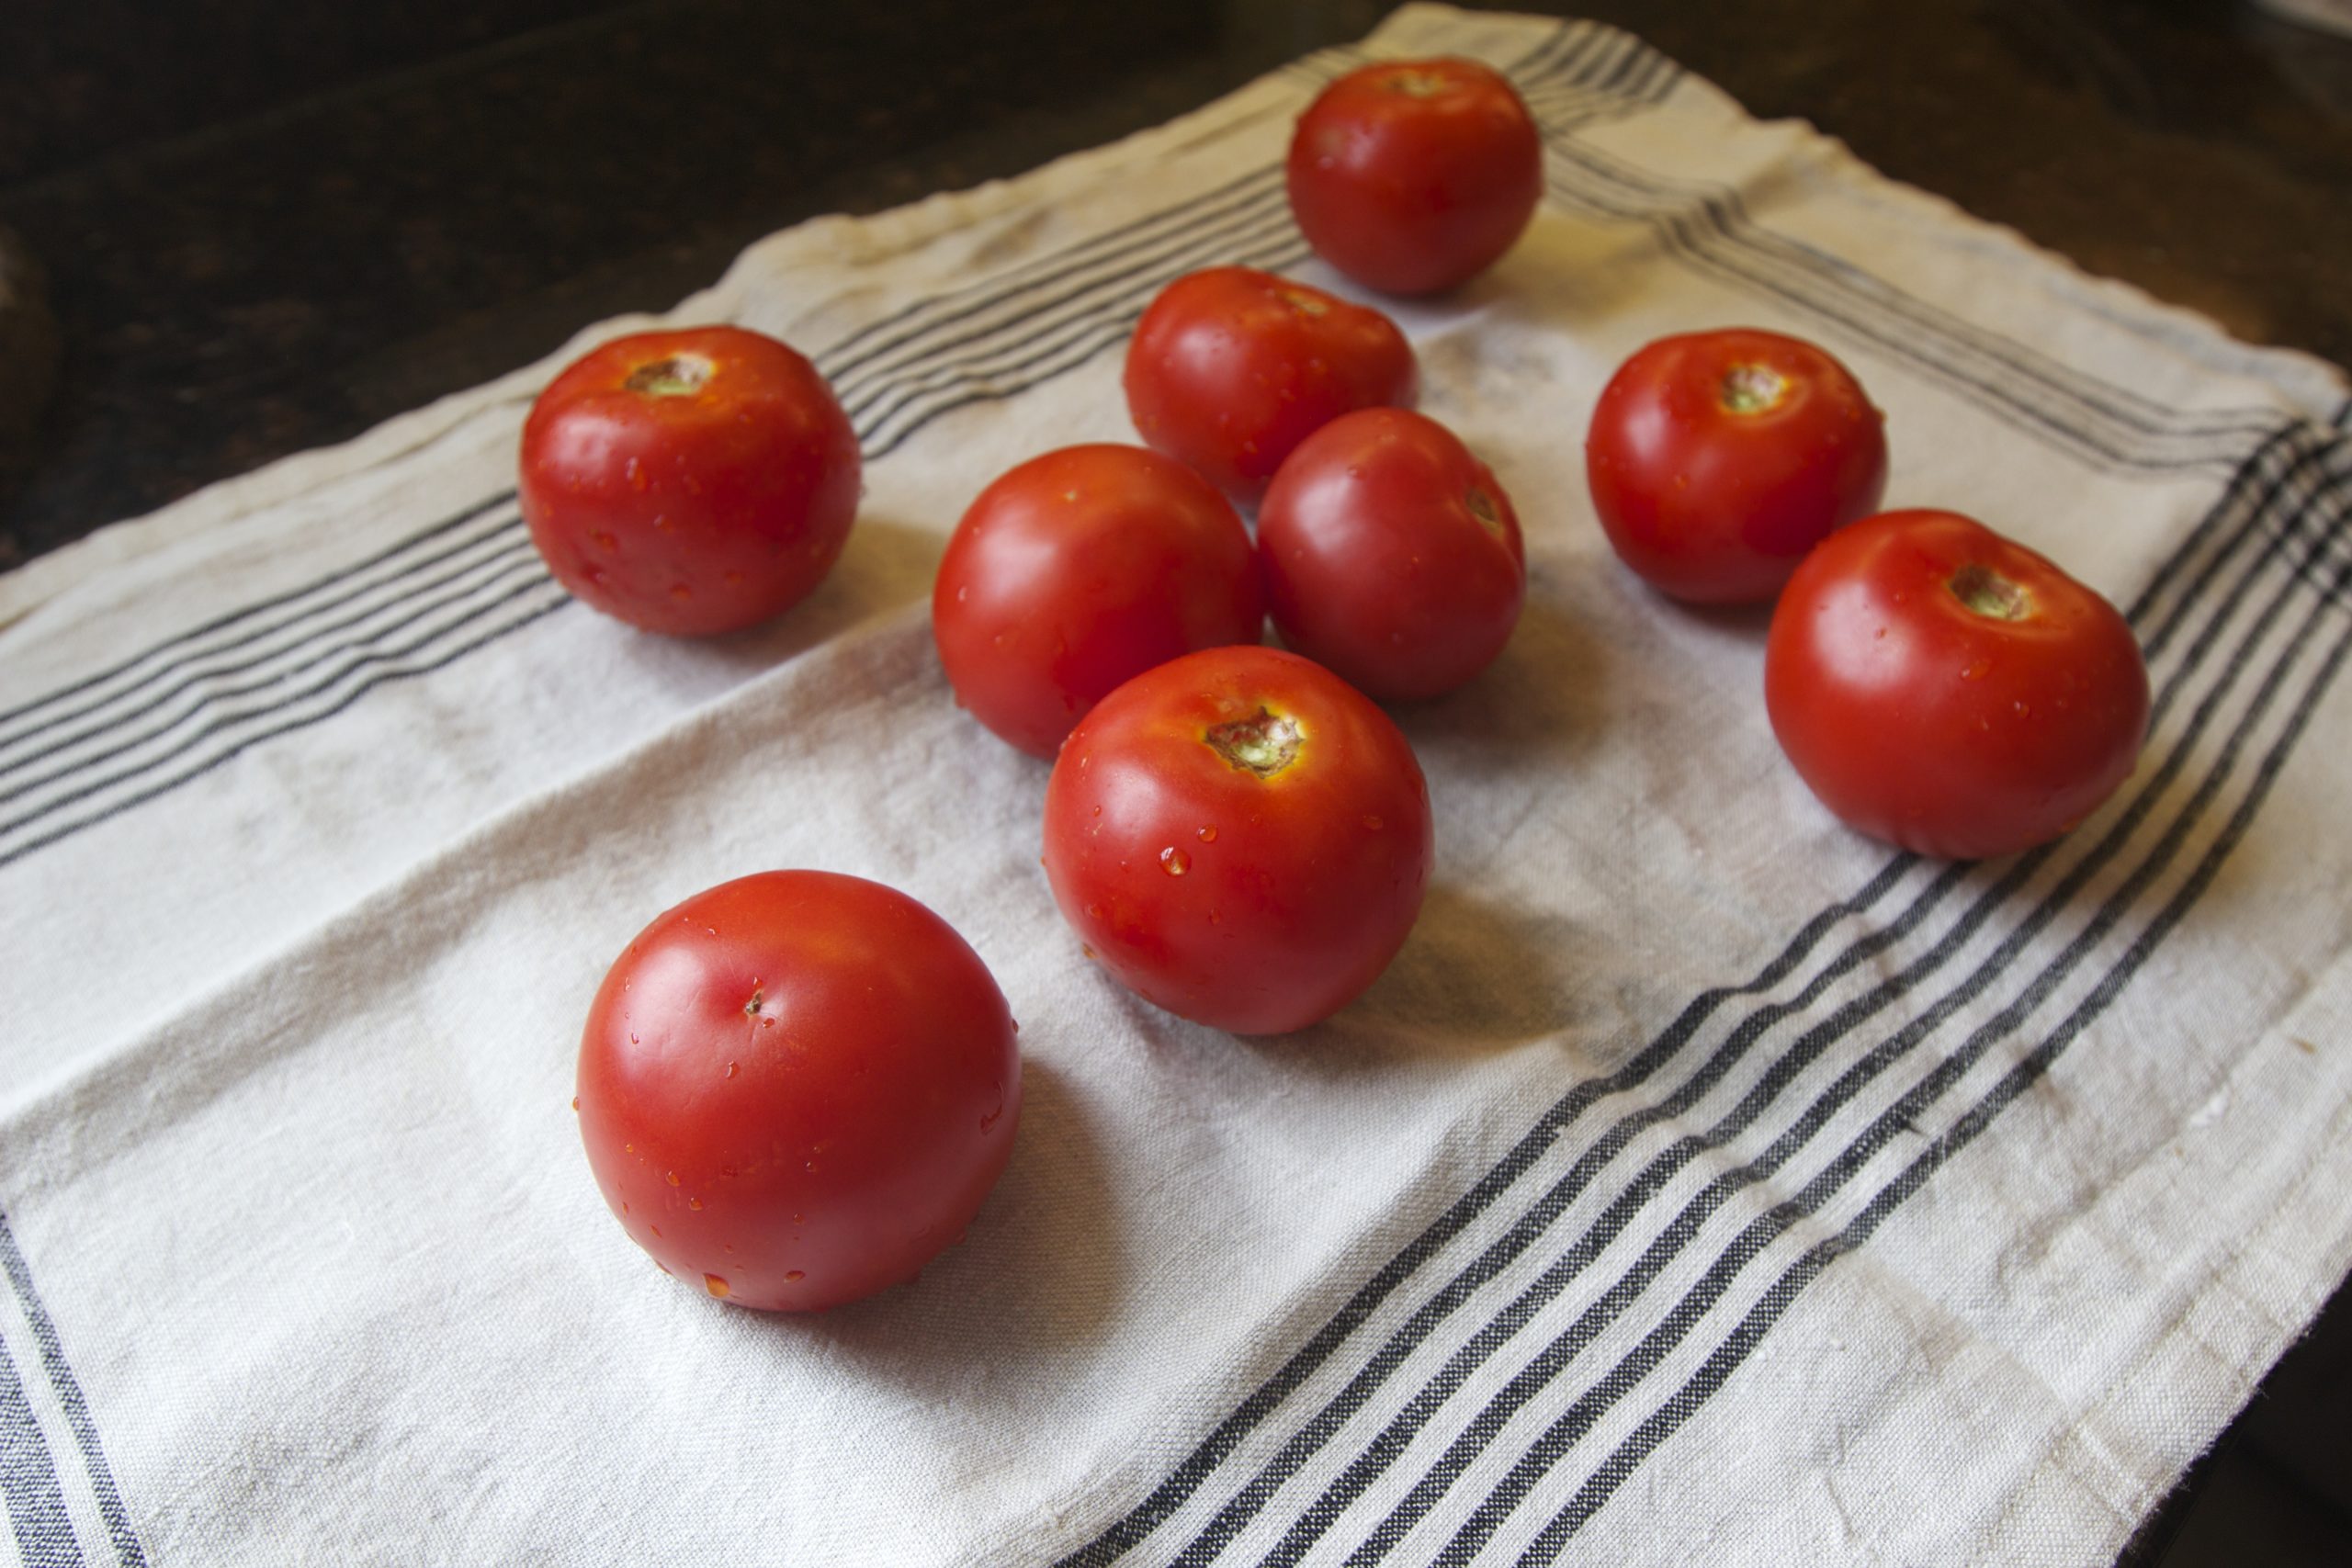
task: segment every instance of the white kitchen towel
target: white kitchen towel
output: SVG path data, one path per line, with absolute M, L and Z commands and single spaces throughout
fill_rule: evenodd
M 223 487 L 0 578 L 0 1494 L 26 1564 L 1421 1562 L 2103 1563 L 2352 1265 L 2352 711 L 2338 679 L 2352 641 L 2352 405 L 2335 369 L 2225 336 L 1876 175 L 1804 125 L 1762 123 L 1622 32 L 1422 6 L 1165 128 L 982 190 L 774 236 L 672 319 L 739 321 L 799 344 L 834 378 L 869 457 L 862 519 L 830 583 L 772 627 L 707 645 L 649 638 L 570 604 L 536 563 L 510 493 L 519 419 L 563 357 Z M 1422 357 L 1425 407 L 1491 462 L 1527 525 L 1530 600 L 1505 658 L 1456 696 L 1398 712 L 1431 781 L 1440 865 L 1420 925 L 1388 975 L 1335 1020 L 1291 1039 L 1244 1041 L 1170 1020 L 1110 983 L 1059 924 L 1035 859 L 1046 773 L 953 707 L 922 611 L 944 535 L 988 479 L 1051 446 L 1129 437 L 1116 377 L 1125 332 L 1161 283 L 1198 265 L 1246 261 L 1354 293 L 1307 255 L 1281 192 L 1288 125 L 1322 82 L 1363 55 L 1473 54 L 1510 70 L 1548 130 L 1547 201 L 1518 249 L 1456 296 L 1393 308 Z M 1830 821 L 1779 757 L 1760 705 L 1761 615 L 1679 609 L 1616 566 L 1585 499 L 1579 439 L 1608 372 L 1656 335 L 1741 322 L 1812 337 L 1852 366 L 1890 418 L 1893 502 L 1965 509 L 2046 551 L 2125 606 L 2149 656 L 2157 715 L 2140 770 L 2108 807 L 2048 850 L 1971 867 L 1896 855 Z M 1012 1165 L 967 1235 L 911 1285 L 816 1318 L 746 1314 L 662 1276 L 602 1209 L 568 1107 L 579 1026 L 602 970 L 652 914 L 725 877 L 797 864 L 875 876 L 941 910 L 990 963 L 1023 1025 L 1027 1099 Z

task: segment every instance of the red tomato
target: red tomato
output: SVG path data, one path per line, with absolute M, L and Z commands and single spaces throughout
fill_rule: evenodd
M 1437 696 L 1469 681 L 1498 655 L 1516 624 L 1526 587 L 1523 545 L 1513 508 L 1493 475 L 1445 426 L 1413 412 L 1375 408 L 1343 416 L 1310 436 L 1280 469 L 1260 512 L 1259 546 L 1269 605 L 1284 642 L 1377 699 L 1406 700 Z
M 1171 458 L 1131 446 L 1101 445 L 1064 448 L 1027 461 L 990 483 L 967 511 L 947 547 L 933 589 L 933 628 L 944 666 L 961 703 L 995 733 L 1024 751 L 1049 759 L 1073 726 L 1105 694 L 1133 676 L 1195 649 L 1259 640 L 1263 615 L 1255 555 L 1246 528 L 1229 502 L 1193 471 Z
M 591 352 L 561 372 L 536 400 L 522 433 L 519 498 L 531 535 L 556 581 L 592 607 L 646 630 L 675 636 L 711 636 L 763 622 L 797 603 L 822 581 L 845 544 L 861 491 L 858 441 L 826 382 L 804 356 L 772 338 L 729 326 L 623 336 Z
M 1452 288 L 1487 268 L 1510 249 L 1527 227 L 1543 192 L 1541 133 L 1508 80 L 1475 61 L 1446 59 L 1368 64 L 1328 86 L 1298 120 L 1286 161 L 1288 193 L 1297 224 L 1317 253 L 1345 275 L 1373 288 L 1405 296 Z
M 1883 489 L 1887 459 L 1883 417 L 1848 370 L 1826 352 L 1800 340 L 1758 330 L 1724 330 L 1663 338 L 1630 357 L 1607 385 L 1595 410 L 1587 444 L 1588 478 L 1596 511 L 1612 546 L 1627 566 L 1662 592 L 1690 602 L 1727 604 L 1770 601 L 1808 550 L 1827 535 L 1876 509 Z
M 1236 498 L 1253 502 L 1290 452 L 1312 432 L 1340 414 L 1374 405 L 1410 405 L 1419 375 L 1411 349 L 1397 328 L 1382 313 L 1269 273 L 1228 265 L 1187 275 L 1163 288 L 1138 322 L 1125 363 L 1124 386 L 1134 423 L 1148 445 L 1188 464 Z
M 1863 520 L 1821 544 L 1799 568 L 1776 605 L 1766 649 L 1766 697 L 1772 728 L 1790 760 L 1824 805 L 1850 826 L 1923 854 L 1965 860 L 2009 853 L 2062 835 L 2095 809 L 2131 774 L 2148 725 L 2150 696 L 2143 660 L 2126 621 L 2107 601 L 2043 558 L 1962 515 L 1938 511 L 1900 511 Z
M 718 1298 L 763 1310 L 816 1310 L 911 1279 L 929 1258 L 959 1237 L 1011 1156 L 1022 1090 L 1014 1023 L 987 967 L 950 925 L 910 897 L 861 878 L 811 870 L 751 875 L 695 895 L 646 927 L 611 967 L 591 1008 L 579 1057 L 577 1108 L 591 1168 L 608 1204 L 628 1232 L 666 1270 Z
M 1046 870 L 1061 913 L 1107 970 L 1147 1000 L 1200 1023 L 1251 1035 L 1293 1032 L 1325 1018 L 1362 992 L 1384 969 L 1411 931 L 1432 863 L 1432 832 L 1426 784 L 1408 741 L 1379 708 L 1317 664 L 1278 649 L 1240 646 L 1193 653 L 1136 678 L 1111 694 L 1069 736 L 1047 785 L 1044 828 Z

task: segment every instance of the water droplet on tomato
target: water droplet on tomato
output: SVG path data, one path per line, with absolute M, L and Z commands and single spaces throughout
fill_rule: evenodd
M 680 1179 L 673 1168 L 665 1173 L 665 1178 L 669 1185 L 675 1187 L 680 1186 Z
M 1375 831 L 1381 830 L 1385 827 L 1384 819 L 1376 814 L 1365 814 L 1362 818 L 1362 824 L 1366 829 Z
M 956 590 L 956 600 L 958 604 L 968 602 L 968 585 L 961 585 Z
M 1215 825 L 1204 825 L 1197 830 L 1196 836 L 1202 843 L 1215 842 L 1217 837 L 1217 829 Z
M 578 1111 L 580 1103 L 578 1096 L 573 1096 L 571 1101 L 571 1107 L 575 1112 Z
M 1962 669 L 1961 675 L 1963 680 L 1973 681 L 1979 680 L 1989 671 L 1989 662 L 1979 659 Z
M 763 1015 L 760 1021 L 762 1028 L 771 1028 L 775 1026 L 776 1021 L 773 1015 Z
M 625 475 L 631 487 L 642 492 L 650 481 L 639 458 L 632 457 L 626 460 Z
M 703 1277 L 707 1291 L 716 1299 L 727 1299 L 730 1293 L 730 1288 L 726 1280 L 719 1275 L 707 1272 Z
M 1103 910 L 1100 905 L 1089 903 L 1085 908 L 1085 914 L 1091 919 L 1100 919 L 1103 918 Z
M 690 1197 L 687 1205 L 690 1210 L 698 1212 L 702 1210 L 704 1205 L 699 1199 Z
M 618 541 L 614 534 L 602 530 L 592 533 L 592 541 L 599 547 L 609 551 L 616 549 Z
M 1182 876 L 1188 873 L 1191 863 L 1188 854 L 1179 848 L 1171 846 L 1162 850 L 1159 859 L 1163 870 L 1170 876 Z
M 805 1278 L 805 1271 L 797 1269 L 792 1269 L 786 1271 L 784 1277 L 787 1281 L 797 1281 Z
M 690 586 L 682 582 L 673 584 L 669 590 L 669 595 L 673 601 L 683 603 L 691 600 L 693 593 Z

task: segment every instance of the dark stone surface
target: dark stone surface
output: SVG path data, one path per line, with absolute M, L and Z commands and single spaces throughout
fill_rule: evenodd
M 1163 120 L 1311 48 L 1360 36 L 1388 8 L 1375 0 L 1142 0 L 1121 6 L 936 0 L 389 0 L 353 7 L 277 0 L 10 0 L 0 7 L 0 215 L 48 262 L 67 359 L 32 465 L 12 490 L 0 457 L 0 566 L 290 452 L 352 436 L 391 414 L 536 359 L 595 318 L 674 303 L 760 235 L 823 210 L 872 210 L 1020 169 Z M 1594 0 L 1511 7 L 1590 15 L 1631 28 L 1762 115 L 1809 118 L 1877 165 L 2109 274 L 2216 316 L 2242 335 L 2352 363 L 2352 43 L 2280 23 L 2233 0 Z M 2125 1557 L 2132 1565 L 2352 1560 L 2352 1296 L 2344 1295 Z
M 40 265 L 17 235 L 0 228 L 0 506 L 16 492 L 37 457 L 40 421 L 54 387 L 60 350 L 59 331 L 49 306 L 47 278 Z M 17 563 L 13 547 L 6 535 L 0 535 L 0 570 Z

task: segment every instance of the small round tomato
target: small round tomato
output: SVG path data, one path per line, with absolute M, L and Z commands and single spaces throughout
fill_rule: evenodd
M 1967 517 L 1944 511 L 1899 511 L 1866 519 L 1833 536 L 1804 559 L 1778 602 L 1768 637 L 1765 678 L 1769 716 L 1783 750 L 1814 793 L 1848 825 L 1922 854 L 1965 861 L 2013 852 L 2063 835 L 2106 800 L 2132 773 L 2149 722 L 2150 691 L 2142 653 L 2126 622 L 2109 603 L 2041 556 Z
M 1514 510 L 1493 474 L 1444 425 L 1408 410 L 1374 409 L 1340 417 L 1308 438 L 1280 469 L 1259 513 L 1259 547 L 1270 609 L 1285 645 L 1333 671 L 1360 690 L 1382 701 L 1436 697 L 1469 681 L 1500 654 L 1517 621 L 1526 588 L 1523 547 Z
M 1698 604 L 1767 602 L 1821 538 L 1877 509 L 1888 465 L 1883 417 L 1850 373 L 1826 352 L 1801 340 L 1755 330 L 1724 330 L 1662 338 L 1629 358 L 1606 386 L 1594 412 L 1586 448 L 1589 484 L 1596 510 L 1611 545 L 1627 566 L 1663 592 Z
M 1196 649 L 1259 640 L 1263 616 L 1256 558 L 1246 527 L 1227 500 L 1192 469 L 1171 458 L 1135 446 L 1099 445 L 1060 449 L 1026 461 L 990 483 L 967 512 L 946 548 L 933 589 L 933 628 L 943 664 L 960 702 L 991 730 L 1025 752 L 1050 758 L 1069 730 L 1102 696 L 1133 676 Z
M 523 429 L 518 491 L 528 530 L 555 579 L 583 603 L 642 629 L 674 636 L 712 636 L 763 622 L 797 604 L 822 581 L 845 545 L 861 491 L 858 441 L 825 380 L 807 359 L 782 343 L 753 332 L 724 326 L 624 336 L 592 351 L 561 372 L 537 399 Z
M 1194 653 L 1159 667 L 1113 692 L 1069 736 L 1048 783 L 1044 818 L 1045 862 L 1054 896 L 1067 921 L 1113 976 L 1150 1002 L 1200 1023 L 1250 1035 L 1292 1032 L 1326 1018 L 1371 985 L 1402 944 L 1416 919 L 1433 859 L 1427 785 L 1408 741 L 1379 708 L 1319 665 L 1279 649 L 1238 646 Z
M 1010 1158 L 1018 1115 L 1022 1079 L 1013 1020 L 983 962 L 944 920 L 908 896 L 862 878 L 808 870 L 744 876 L 694 896 L 648 925 L 610 968 L 590 1010 L 579 1056 L 576 1107 L 591 1168 L 606 1201 L 630 1236 L 667 1271 L 725 1301 L 767 1310 L 820 1310 L 912 1278 L 931 1257 L 958 1239 Z
M 1475 61 L 1445 58 L 1368 64 L 1334 81 L 1299 118 L 1285 167 L 1290 202 L 1298 226 L 1317 253 L 1348 276 L 1383 292 L 1416 296 L 1451 288 L 1487 268 L 1518 241 L 1544 191 L 1542 138 L 1525 106 L 1506 78 Z
M 1381 312 L 1266 272 L 1227 265 L 1190 274 L 1168 285 L 1146 310 L 1130 343 L 1123 374 L 1125 394 L 1136 426 L 1148 445 L 1186 463 L 1240 501 L 1255 502 L 1283 459 L 1313 431 L 1342 413 L 1374 405 L 1409 406 L 1417 388 L 1418 366 L 1403 333 Z

